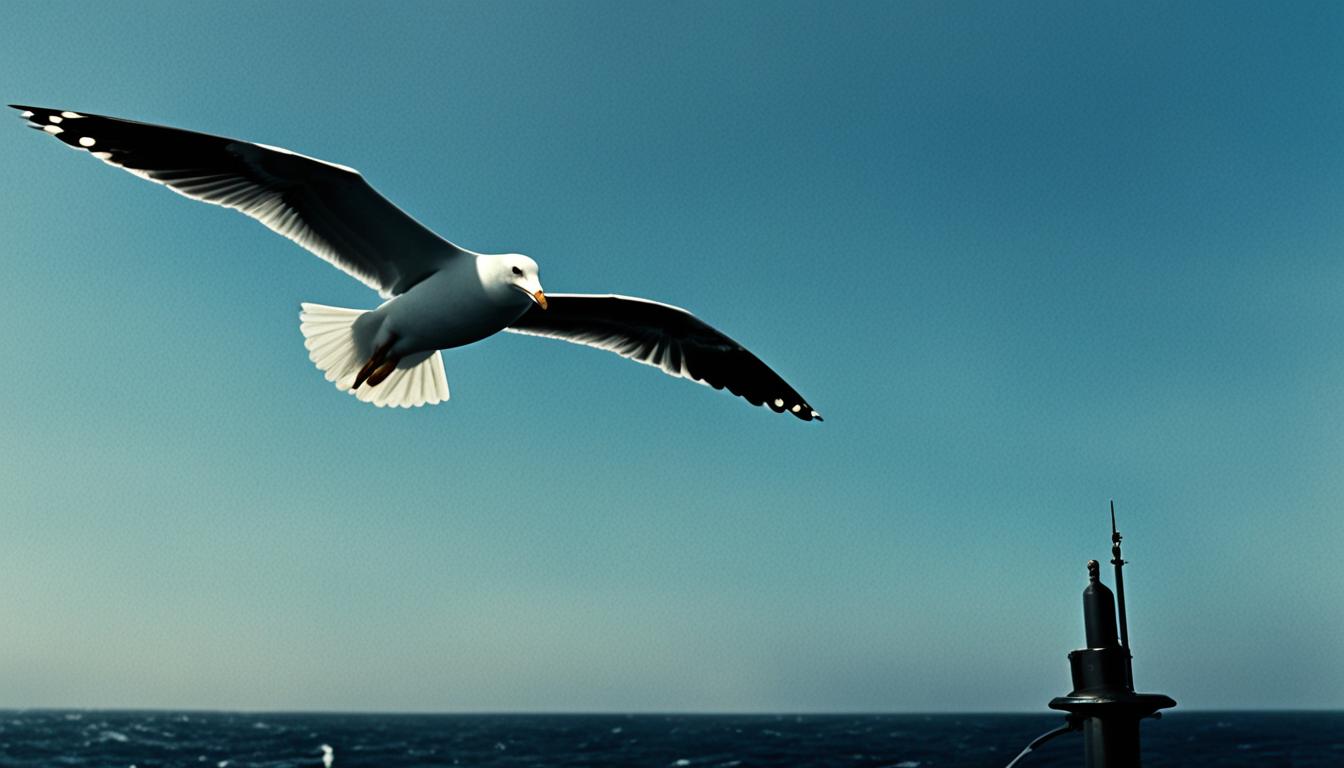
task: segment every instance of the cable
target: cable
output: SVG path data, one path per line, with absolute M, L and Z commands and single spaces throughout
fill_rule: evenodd
M 1047 732 L 1043 734 L 1035 739 L 1004 768 L 1013 768 L 1025 756 L 1041 745 L 1055 737 L 1074 730 L 1078 730 L 1081 726 L 1070 719 L 1065 725 Z

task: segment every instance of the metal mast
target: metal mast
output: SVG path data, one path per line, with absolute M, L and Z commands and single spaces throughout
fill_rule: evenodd
M 1089 583 L 1083 593 L 1086 648 L 1069 652 L 1073 689 L 1067 696 L 1054 698 L 1048 706 L 1069 712 L 1070 724 L 1082 728 L 1085 738 L 1086 768 L 1137 768 L 1141 765 L 1139 721 L 1177 703 L 1163 694 L 1134 693 L 1132 667 L 1125 608 L 1122 569 L 1125 562 L 1121 556 L 1121 535 L 1116 528 L 1112 501 L 1112 549 L 1117 591 L 1115 597 L 1100 580 L 1099 562 L 1093 560 L 1088 563 Z M 1117 600 L 1119 638 L 1117 633 Z

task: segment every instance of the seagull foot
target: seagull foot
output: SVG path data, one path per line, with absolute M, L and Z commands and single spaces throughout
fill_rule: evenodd
M 395 340 L 390 340 L 381 347 L 375 351 L 359 372 L 353 385 L 352 389 L 358 389 L 384 363 L 386 356 Z M 374 385 L 379 382 L 371 382 L 370 385 Z
M 367 379 L 367 384 L 370 388 L 376 386 L 383 382 L 395 370 L 401 358 L 392 358 L 384 361 Z

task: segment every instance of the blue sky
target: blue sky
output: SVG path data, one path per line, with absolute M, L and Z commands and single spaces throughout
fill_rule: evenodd
M 3 99 L 159 122 L 282 146 L 355 167 L 396 203 L 465 248 L 533 255 L 550 292 L 623 292 L 686 306 L 752 348 L 828 417 L 807 425 L 596 351 L 524 336 L 491 339 L 445 356 L 453 400 L 430 410 L 382 412 L 338 392 L 308 362 L 296 322 L 299 301 L 372 308 L 376 295 L 245 217 L 188 201 L 81 156 L 11 121 L 0 134 L 6 279 L 0 282 L 0 351 L 8 372 L 0 445 L 0 705 L 460 711 L 1037 711 L 1069 687 L 1065 654 L 1080 643 L 1084 561 L 1107 555 L 1106 500 L 1116 498 L 1126 548 L 1136 682 L 1193 708 L 1344 706 L 1339 542 L 1344 541 L 1344 6 L 1335 3 L 899 3 L 8 4 L 0 40 Z

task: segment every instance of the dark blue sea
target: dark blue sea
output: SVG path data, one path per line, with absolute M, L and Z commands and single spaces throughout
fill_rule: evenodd
M 1045 715 L 389 715 L 169 712 L 56 711 L 0 711 L 0 768 L 75 766 L 110 768 L 177 766 L 303 768 L 371 766 L 391 768 L 418 766 L 647 766 L 660 768 L 778 766 L 885 766 L 892 768 L 1004 767 L 1033 738 L 1063 722 L 1061 716 Z M 1143 724 L 1145 766 L 1344 767 L 1344 712 L 1176 712 Z M 1081 765 L 1082 736 L 1072 732 L 1048 743 L 1024 758 L 1018 768 Z

